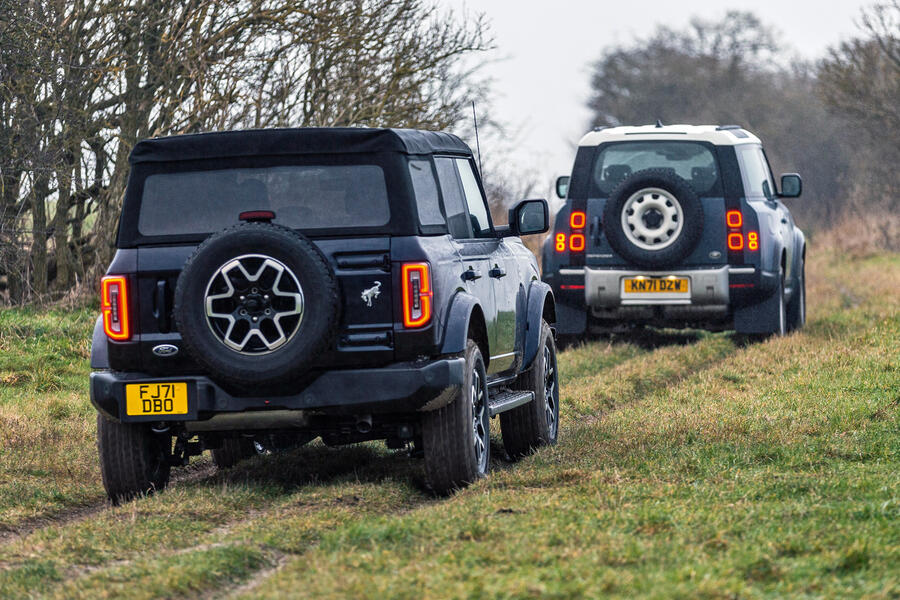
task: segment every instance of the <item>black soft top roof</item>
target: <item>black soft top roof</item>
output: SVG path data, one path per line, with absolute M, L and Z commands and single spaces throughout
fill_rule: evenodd
M 344 128 L 293 128 L 289 129 L 266 129 L 230 131 L 183 135 L 146 139 L 136 144 L 129 158 L 130 163 L 162 162 L 200 159 L 268 155 L 360 153 L 381 152 L 396 152 L 410 154 L 446 153 L 471 155 L 471 149 L 455 135 L 441 132 L 405 129 Z

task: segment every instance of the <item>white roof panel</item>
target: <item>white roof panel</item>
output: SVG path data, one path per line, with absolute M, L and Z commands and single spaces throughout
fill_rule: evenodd
M 755 135 L 743 129 L 730 127 L 722 129 L 715 125 L 698 125 L 676 124 L 659 127 L 654 125 L 640 126 L 625 126 L 606 128 L 589 132 L 579 141 L 579 146 L 595 146 L 602 143 L 611 142 L 646 140 L 684 140 L 703 141 L 718 145 L 734 145 L 752 143 L 762 143 Z

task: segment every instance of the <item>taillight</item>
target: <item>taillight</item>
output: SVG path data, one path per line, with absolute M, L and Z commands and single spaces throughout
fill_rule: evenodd
M 104 331 L 111 340 L 124 341 L 130 338 L 127 280 L 126 276 L 107 276 L 102 279 L 101 286 L 101 307 L 103 319 Z
M 586 213 L 582 211 L 573 211 L 570 216 L 570 226 L 572 230 L 580 229 L 584 229 L 586 222 Z
M 743 217 L 741 211 L 737 210 L 730 210 L 726 212 L 726 224 L 728 228 L 727 241 L 727 246 L 730 251 L 742 251 L 745 247 L 745 237 L 743 231 Z M 758 232 L 751 231 L 746 234 L 746 248 L 751 251 L 759 251 L 759 239 Z
M 429 323 L 432 313 L 432 302 L 433 292 L 431 287 L 430 268 L 428 263 L 405 263 L 401 267 L 403 307 L 403 323 L 406 328 L 421 328 Z
M 561 253 L 566 251 L 575 252 L 583 252 L 586 247 L 586 238 L 584 234 L 584 229 L 586 225 L 586 213 L 583 211 L 573 211 L 570 216 L 569 224 L 571 232 L 568 236 L 564 233 L 558 233 L 555 237 L 555 248 L 556 252 Z

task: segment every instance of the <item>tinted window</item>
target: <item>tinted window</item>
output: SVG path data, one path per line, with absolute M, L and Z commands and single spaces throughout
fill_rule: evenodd
M 240 168 L 157 174 L 148 176 L 145 180 L 138 223 L 140 234 L 147 236 L 210 233 L 238 223 L 239 213 L 250 210 L 273 210 L 276 214 L 276 223 L 295 229 L 317 229 L 339 227 L 365 227 L 385 225 L 391 219 L 384 173 L 381 167 L 374 165 L 327 166 L 284 166 L 261 168 Z
M 425 225 L 445 225 L 445 220 L 440 208 L 438 190 L 431 164 L 429 160 L 409 160 L 409 172 L 415 195 L 420 224 Z
M 487 208 L 479 187 L 470 162 L 464 159 L 456 159 L 455 162 L 462 182 L 472 226 L 476 237 L 483 237 L 492 234 Z
M 707 195 L 718 189 L 719 175 L 716 161 L 711 150 L 705 145 L 691 142 L 665 141 L 635 141 L 610 144 L 603 149 L 596 158 L 592 171 L 592 176 L 594 195 L 607 196 L 627 177 L 636 172 L 648 169 L 666 169 L 681 177 L 690 183 L 698 195 Z
M 741 170 L 746 196 L 751 197 L 771 197 L 775 188 L 771 179 L 770 169 L 760 146 L 752 145 L 738 145 L 736 150 L 741 163 Z
M 444 205 L 449 231 L 454 238 L 460 239 L 472 237 L 470 221 L 457 169 L 452 158 L 436 158 L 435 163 Z

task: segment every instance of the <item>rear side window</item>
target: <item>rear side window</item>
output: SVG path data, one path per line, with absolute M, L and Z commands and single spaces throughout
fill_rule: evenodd
M 459 239 L 472 238 L 471 224 L 462 187 L 454 160 L 450 158 L 436 158 L 435 163 L 446 214 L 448 228 L 452 237 Z
M 391 218 L 384 172 L 378 165 L 292 165 L 258 168 L 236 168 L 153 174 L 147 177 L 144 184 L 137 229 L 143 236 L 206 234 L 237 224 L 240 212 L 254 210 L 272 210 L 276 215 L 274 222 L 293 229 L 320 229 L 342 227 L 369 227 L 386 225 Z
M 638 141 L 614 143 L 603 148 L 596 157 L 592 170 L 592 196 L 607 196 L 626 178 L 636 172 L 648 169 L 661 169 L 668 170 L 688 181 L 698 195 L 718 195 L 720 174 L 712 151 L 706 145 L 692 142 L 671 141 Z
M 741 171 L 746 197 L 772 197 L 774 190 L 774 186 L 771 176 L 771 172 L 766 159 L 760 146 L 754 145 L 737 145 L 736 150 L 741 166 Z
M 476 237 L 482 237 L 489 236 L 492 232 L 486 205 L 470 162 L 464 159 L 456 159 L 455 162 L 462 182 L 472 226 Z
M 445 225 L 445 220 L 440 208 L 439 196 L 437 185 L 430 161 L 426 160 L 409 160 L 409 167 L 410 178 L 413 186 L 420 225 Z

